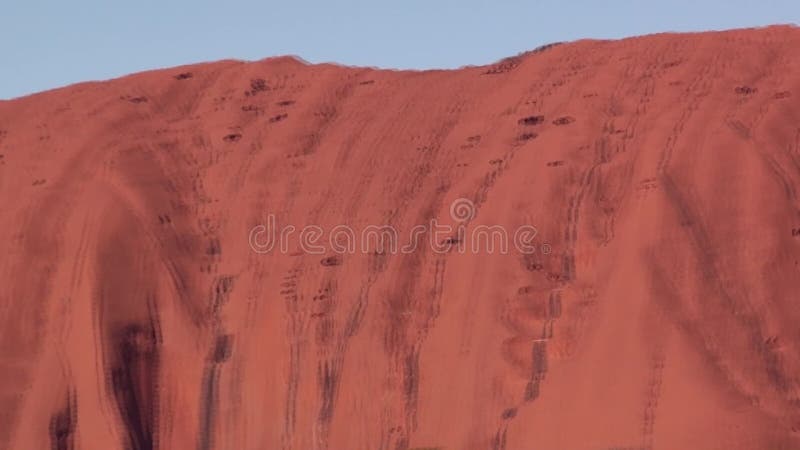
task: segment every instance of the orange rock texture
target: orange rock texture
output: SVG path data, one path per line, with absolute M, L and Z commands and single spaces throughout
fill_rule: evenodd
M 394 71 L 307 63 L 287 57 L 251 62 L 225 61 L 136 74 L 107 82 L 85 83 L 0 103 L 0 449 L 198 449 L 371 450 L 686 449 L 800 449 L 800 56 L 800 28 L 780 26 L 725 32 L 653 35 L 614 41 L 586 40 L 545 47 L 486 66 L 430 71 Z M 398 231 L 400 248 L 347 240 L 371 227 Z M 268 229 L 297 230 L 270 249 Z M 519 229 L 536 230 L 524 252 L 514 239 Z M 477 230 L 484 230 L 496 247 L 472 248 Z M 433 233 L 432 220 L 453 233 Z M 311 247 L 315 229 L 324 235 Z

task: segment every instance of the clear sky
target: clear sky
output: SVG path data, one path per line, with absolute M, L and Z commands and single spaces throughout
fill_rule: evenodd
M 488 63 L 551 42 L 590 38 L 615 38 L 666 31 L 689 31 L 749 27 L 780 23 L 800 23 L 800 0 L 594 0 L 396 0 L 392 1 L 318 0 L 248 1 L 164 0 L 2 0 L 0 12 L 0 100 L 83 81 L 107 79 L 142 70 L 229 58 L 252 60 L 290 53 L 312 62 L 334 62 L 390 68 L 454 68 L 464 65 Z

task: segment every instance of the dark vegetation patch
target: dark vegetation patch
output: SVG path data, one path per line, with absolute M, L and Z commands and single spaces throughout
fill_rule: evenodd
M 222 253 L 221 249 L 221 245 L 219 239 L 214 238 L 210 240 L 206 250 L 206 254 L 210 256 L 214 256 L 219 255 Z
M 575 120 L 576 119 L 570 116 L 565 116 L 555 119 L 553 122 L 554 125 L 561 126 L 570 124 L 574 122 Z
M 514 56 L 512 57 L 505 58 L 497 63 L 488 68 L 483 74 L 486 75 L 494 75 L 506 73 L 511 71 L 520 65 L 523 59 L 519 56 Z
M 527 260 L 526 258 L 524 265 L 525 265 L 525 269 L 531 272 L 536 272 L 545 270 L 544 269 L 544 265 L 541 263 L 531 260 Z
M 250 85 L 250 89 L 244 93 L 247 96 L 252 96 L 262 92 L 268 91 L 269 87 L 264 79 L 261 78 L 251 79 Z
M 127 433 L 127 444 L 124 448 L 135 449 L 154 449 L 155 409 L 157 398 L 156 382 L 158 375 L 159 341 L 155 329 L 149 324 L 132 323 L 115 332 L 111 342 L 115 355 L 113 364 L 106 369 L 120 415 Z
M 217 336 L 213 352 L 211 358 L 212 362 L 219 364 L 229 359 L 232 352 L 232 335 L 225 334 Z
M 144 96 L 138 96 L 134 97 L 128 96 L 124 96 L 120 97 L 121 100 L 125 100 L 135 104 L 145 103 L 148 102 L 148 98 Z
M 52 415 L 50 420 L 49 427 L 50 441 L 52 450 L 72 450 L 74 447 L 74 436 L 76 428 L 77 416 L 77 406 L 73 394 L 69 393 L 65 404 Z
M 517 409 L 515 408 L 508 408 L 502 413 L 502 417 L 504 420 L 508 420 L 515 417 L 517 414 Z
M 184 80 L 189 79 L 193 77 L 193 73 L 189 72 L 184 72 L 174 76 L 175 79 L 178 80 Z
M 463 149 L 467 149 L 472 148 L 479 144 L 481 141 L 482 137 L 479 135 L 472 135 L 474 136 L 469 136 L 467 139 L 467 143 L 462 145 L 461 148 Z
M 342 260 L 340 256 L 336 255 L 324 258 L 320 261 L 320 265 L 329 267 L 332 266 L 338 266 L 342 264 Z
M 443 244 L 448 245 L 458 244 L 462 242 L 462 240 L 460 238 L 456 237 L 448 237 L 443 240 Z
M 789 98 L 791 95 L 792 94 L 788 91 L 783 91 L 775 94 L 774 97 L 776 99 L 782 99 Z
M 522 52 L 514 56 L 507 57 L 490 66 L 483 74 L 486 75 L 493 75 L 506 73 L 512 71 L 522 63 L 525 56 L 541 53 L 562 44 L 564 42 L 554 42 L 537 47 L 533 50 Z
M 518 124 L 523 125 L 531 126 L 532 125 L 536 125 L 540 124 L 544 122 L 544 116 L 542 115 L 536 115 L 532 116 L 528 116 L 518 120 Z
M 529 53 L 534 54 L 543 52 L 551 49 L 555 47 L 563 44 L 565 42 L 552 42 L 554 43 L 550 43 L 542 45 L 527 53 Z

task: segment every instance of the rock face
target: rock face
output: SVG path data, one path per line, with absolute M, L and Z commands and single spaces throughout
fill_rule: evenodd
M 137 74 L 107 82 L 82 84 L 0 103 L 0 431 L 2 449 L 468 449 L 800 449 L 800 253 L 800 28 L 782 27 L 695 34 L 665 34 L 614 41 L 582 41 L 553 46 L 486 66 L 447 71 L 409 72 L 308 64 L 288 57 L 249 63 L 227 61 Z

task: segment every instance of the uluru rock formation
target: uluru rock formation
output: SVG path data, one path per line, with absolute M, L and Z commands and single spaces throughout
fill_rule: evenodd
M 417 72 L 306 64 L 292 57 L 249 62 L 226 61 L 137 74 L 106 82 L 85 83 L 0 103 L 0 396 L 0 449 L 253 449 L 314 450 L 741 449 L 800 449 L 800 255 L 800 28 L 778 27 L 692 34 L 664 34 L 613 41 L 580 41 L 547 47 L 487 66 Z M 421 238 L 410 251 L 347 239 L 370 228 Z M 531 231 L 530 247 L 502 243 L 523 229 Z M 268 229 L 297 230 L 272 247 Z M 478 229 L 491 230 L 482 249 L 469 248 Z M 439 236 L 427 225 L 434 221 L 455 231 Z M 316 229 L 331 237 L 311 246 Z

